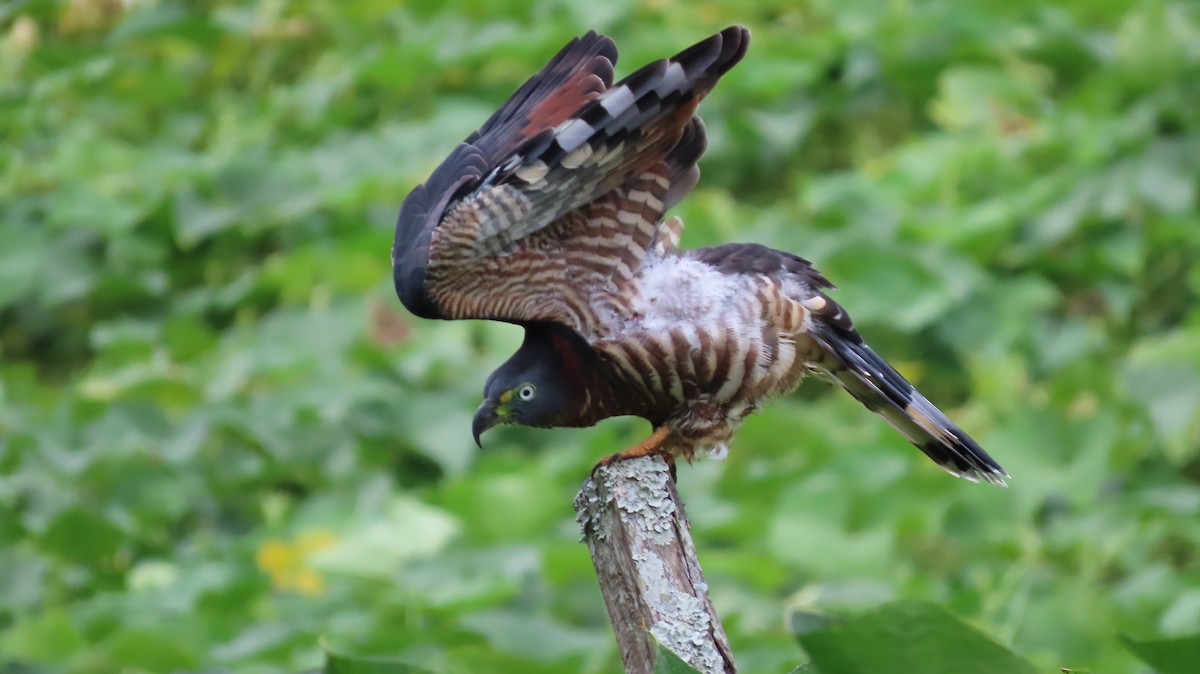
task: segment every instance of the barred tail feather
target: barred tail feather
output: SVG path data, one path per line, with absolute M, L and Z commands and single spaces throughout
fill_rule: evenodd
M 881 416 L 936 463 L 948 472 L 972 481 L 983 480 L 1004 487 L 1008 473 L 971 438 L 950 420 L 853 332 L 846 333 L 826 325 L 814 325 L 809 335 L 832 356 L 823 364 L 828 375 L 868 408 Z

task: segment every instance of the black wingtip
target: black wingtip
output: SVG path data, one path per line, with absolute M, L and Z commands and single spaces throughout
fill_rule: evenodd
M 748 50 L 751 34 L 749 29 L 741 25 L 733 25 L 720 32 L 722 43 L 722 51 L 718 61 L 727 64 L 721 72 L 723 73 L 742 60 Z
M 920 450 L 946 471 L 952 474 L 974 482 L 984 481 L 997 486 L 1006 487 L 1009 474 L 973 441 L 955 427 L 952 431 L 957 436 L 964 438 L 969 442 L 957 442 L 950 446 L 935 439 L 917 446 Z
M 750 33 L 745 27 L 735 24 L 681 51 L 669 59 L 670 62 L 681 64 L 692 78 L 703 72 L 706 77 L 714 81 L 729 70 L 743 58 L 748 48 Z

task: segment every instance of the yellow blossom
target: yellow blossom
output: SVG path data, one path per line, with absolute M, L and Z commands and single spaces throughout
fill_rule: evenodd
M 303 594 L 312 595 L 320 593 L 324 588 L 323 580 L 319 573 L 308 565 L 309 559 L 316 553 L 333 545 L 336 541 L 336 535 L 326 530 L 315 529 L 303 532 L 291 540 L 269 539 L 261 545 L 256 555 L 256 563 L 261 570 L 270 576 L 273 586 L 277 589 L 294 591 Z

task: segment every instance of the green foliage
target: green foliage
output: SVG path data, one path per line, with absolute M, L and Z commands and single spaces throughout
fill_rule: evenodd
M 497 430 L 478 454 L 468 428 L 485 376 L 519 344 L 512 326 L 417 322 L 403 313 L 390 288 L 390 233 L 402 196 L 570 36 L 594 26 L 618 39 L 622 73 L 737 21 L 754 30 L 750 53 L 701 106 L 711 139 L 700 187 L 677 210 L 688 224 L 684 246 L 755 240 L 807 256 L 832 279 L 865 336 L 1013 473 L 1008 491 L 948 478 L 848 396 L 814 383 L 749 419 L 726 463 L 701 462 L 678 471 L 705 573 L 742 671 L 786 672 L 801 659 L 781 609 L 858 614 L 895 599 L 936 602 L 1047 672 L 1062 667 L 1116 674 L 1145 671 L 1114 634 L 1176 640 L 1200 628 L 1200 86 L 1200 12 L 1186 0 L 1033 2 L 719 0 L 684 2 L 238 0 L 26 0 L 0 4 L 0 584 L 0 667 L 71 673 L 186 671 L 295 672 L 321 668 L 323 636 L 337 652 L 392 660 L 436 672 L 614 672 L 620 666 L 589 559 L 574 525 L 570 499 L 596 459 L 645 435 L 645 425 L 619 419 L 590 430 Z M 1176 651 L 1136 642 L 1137 657 L 1171 674 Z
M 428 674 L 428 670 L 419 669 L 399 661 L 383 658 L 373 658 L 349 656 L 326 651 L 326 660 L 323 674 Z
M 654 674 L 696 674 L 698 671 L 691 667 L 672 651 L 665 647 L 660 643 L 656 643 Z
M 966 625 L 944 610 L 930 604 L 914 602 L 895 602 L 845 622 L 799 634 L 797 638 L 822 674 L 888 674 L 900 672 L 921 672 L 930 674 L 970 672 L 980 674 L 1032 674 L 1037 671 L 1032 665 Z
M 1121 639 L 1127 648 L 1153 667 L 1158 674 L 1186 674 L 1194 671 L 1200 660 L 1200 634 L 1187 637 L 1161 640 L 1136 640 L 1126 637 Z

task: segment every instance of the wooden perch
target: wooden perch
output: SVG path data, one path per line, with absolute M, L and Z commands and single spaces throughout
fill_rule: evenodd
M 655 639 L 698 671 L 707 674 L 732 674 L 736 672 L 729 643 L 711 602 L 689 530 L 689 524 L 665 460 L 652 456 L 618 462 L 600 469 L 584 483 L 575 500 L 576 514 L 595 566 L 601 591 L 612 623 L 625 671 L 629 674 L 652 674 L 655 667 Z

